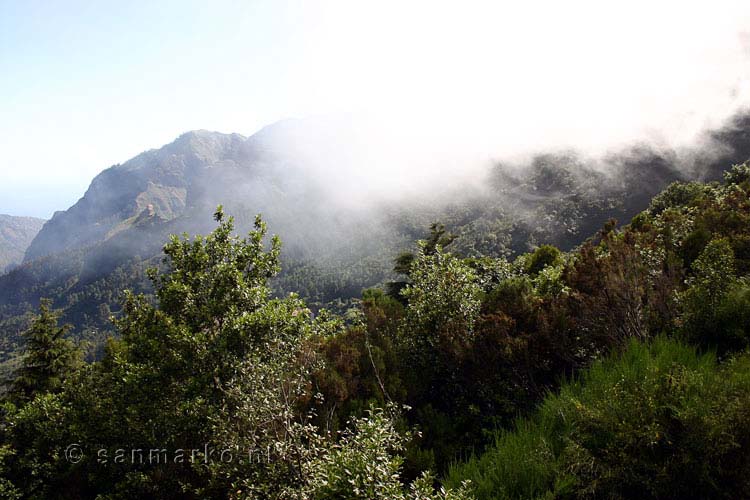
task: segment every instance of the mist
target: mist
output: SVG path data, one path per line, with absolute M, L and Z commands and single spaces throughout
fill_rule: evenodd
M 719 129 L 750 103 L 750 5 L 746 2 L 693 3 L 675 2 L 632 2 L 616 5 L 593 2 L 545 2 L 521 5 L 498 2 L 440 3 L 410 2 L 407 6 L 388 1 L 368 8 L 331 2 L 309 14 L 316 22 L 305 58 L 310 113 L 350 122 L 344 127 L 323 125 L 317 134 L 297 135 L 295 147 L 305 152 L 313 168 L 338 169 L 339 181 L 365 187 L 364 194 L 389 195 L 438 182 L 449 184 L 476 177 L 494 163 L 522 164 L 540 152 L 571 150 L 596 161 L 639 144 L 680 156 L 686 169 L 699 150 L 703 156 L 716 145 L 706 138 L 709 131 Z M 331 160 L 332 142 L 337 142 L 355 164 Z M 361 201 L 363 190 L 357 189 L 356 198 Z
M 201 126 L 249 136 L 190 133 L 157 151 L 148 152 L 127 163 L 45 231 L 27 253 L 27 261 L 65 249 L 106 241 L 121 254 L 154 255 L 167 232 L 204 233 L 212 228 L 210 216 L 220 202 L 248 229 L 256 213 L 263 213 L 271 229 L 283 236 L 286 252 L 298 261 L 330 262 L 334 268 L 344 256 L 353 265 L 377 253 L 380 272 L 389 268 L 391 257 L 424 235 L 430 222 L 441 221 L 460 234 L 456 247 L 464 254 L 508 255 L 547 241 L 568 249 L 593 233 L 609 216 L 624 221 L 647 206 L 650 198 L 674 180 L 715 178 L 733 161 L 743 161 L 750 152 L 742 135 L 750 99 L 750 5 L 743 1 L 706 6 L 638 2 L 612 7 L 590 2 L 532 4 L 411 2 L 406 5 L 388 1 L 369 6 L 338 2 L 307 3 L 285 11 L 291 20 L 286 45 L 267 48 L 285 69 L 275 88 L 261 94 L 237 93 L 249 74 L 228 72 L 229 85 Z M 268 126 L 254 133 L 224 113 L 252 115 L 247 99 L 267 100 Z M 138 122 L 139 132 L 122 134 L 132 140 L 165 121 L 148 110 L 153 120 Z M 256 61 L 236 50 L 230 69 L 248 68 Z M 142 214 L 153 204 L 159 230 L 150 231 Z M 202 89 L 190 102 L 215 102 Z M 498 236 L 496 241 L 476 241 L 473 233 Z M 274 80 L 275 74 L 260 73 L 252 78 Z M 157 141 L 141 143 L 141 149 L 160 145 Z M 487 224 L 485 229 L 473 232 L 473 224 Z M 192 114 L 180 131 L 197 120 Z
M 548 243 L 569 251 L 598 233 L 613 218 L 623 224 L 649 206 L 650 200 L 673 181 L 718 179 L 723 169 L 750 157 L 750 33 L 750 6 L 743 2 L 713 3 L 709 6 L 637 2 L 615 7 L 591 2 L 531 4 L 410 2 L 406 5 L 387 1 L 367 6 L 341 2 L 318 2 L 273 9 L 237 13 L 230 30 L 217 30 L 226 15 L 191 16 L 188 27 L 202 27 L 213 18 L 217 45 L 200 44 L 195 54 L 177 38 L 172 48 L 127 68 L 140 78 L 169 59 L 175 63 L 138 96 L 116 72 L 100 79 L 93 95 L 79 101 L 82 106 L 117 103 L 106 125 L 73 119 L 45 135 L 42 149 L 22 125 L 6 135 L 8 164 L 31 165 L 13 170 L 12 181 L 28 176 L 44 181 L 34 162 L 71 179 L 93 168 L 100 173 L 74 207 L 61 206 L 27 249 L 24 264 L 0 280 L 0 290 L 20 313 L 42 293 L 56 294 L 55 283 L 71 283 L 80 305 L 71 315 L 98 306 L 100 289 L 146 286 L 124 278 L 143 275 L 135 268 L 157 261 L 169 234 L 207 234 L 216 226 L 211 217 L 219 203 L 236 219 L 238 234 L 249 231 L 258 212 L 283 242 L 283 271 L 273 284 L 278 295 L 296 291 L 318 306 L 360 298 L 362 290 L 393 280 L 393 258 L 428 236 L 431 223 L 440 222 L 456 237 L 449 250 L 465 257 L 509 257 Z M 272 14 L 284 17 L 279 33 L 251 31 Z M 71 159 L 80 158 L 81 168 L 74 172 Z M 56 281 L 44 278 L 54 266 Z M 17 294 L 16 283 L 28 284 Z M 112 96 L 112 87 L 126 93 Z

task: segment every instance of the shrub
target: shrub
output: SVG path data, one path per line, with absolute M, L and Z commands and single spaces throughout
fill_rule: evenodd
M 680 182 L 674 182 L 668 186 L 665 190 L 652 199 L 649 209 L 650 215 L 659 215 L 667 209 L 688 206 L 694 203 L 704 194 L 710 191 L 711 187 L 705 184 L 698 182 L 690 182 L 686 183 Z
M 731 246 L 727 239 L 719 239 L 709 243 L 693 264 L 694 275 L 690 281 L 690 287 L 679 295 L 683 312 L 681 319 L 681 332 L 687 340 L 702 346 L 716 349 L 722 354 L 747 347 L 750 328 L 750 288 L 746 280 L 735 278 L 735 260 Z
M 494 445 L 484 454 L 452 468 L 446 482 L 449 486 L 470 479 L 476 497 L 489 499 L 574 497 L 613 498 L 734 498 L 746 496 L 750 487 L 750 411 L 750 357 L 746 354 L 720 366 L 712 354 L 698 354 L 695 349 L 671 340 L 659 338 L 650 344 L 632 342 L 624 355 L 595 364 L 578 379 L 564 384 L 558 395 L 548 396 L 532 419 L 519 422 L 513 432 L 500 433 Z
M 750 180 L 750 166 L 747 161 L 745 163 L 737 165 L 733 165 L 730 170 L 724 173 L 724 179 L 727 184 L 741 184 Z
M 531 255 L 526 265 L 526 272 L 533 276 L 537 274 L 545 268 L 545 267 L 557 264 L 560 260 L 561 251 L 552 245 L 542 245 L 535 250 Z

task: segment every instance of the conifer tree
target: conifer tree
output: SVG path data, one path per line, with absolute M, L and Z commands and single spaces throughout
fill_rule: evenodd
M 42 299 L 39 309 L 39 313 L 23 335 L 26 341 L 21 367 L 17 371 L 11 383 L 10 392 L 11 398 L 17 402 L 25 402 L 31 400 L 38 394 L 55 392 L 60 389 L 64 380 L 80 365 L 81 359 L 80 351 L 73 342 L 65 337 L 71 327 L 67 324 L 59 326 L 59 312 L 52 309 L 50 300 Z

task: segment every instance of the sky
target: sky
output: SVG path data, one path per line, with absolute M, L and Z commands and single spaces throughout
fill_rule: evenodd
M 542 148 L 571 146 L 599 153 L 626 142 L 645 138 L 671 146 L 690 143 L 700 130 L 717 126 L 750 101 L 750 1 L 675 2 L 505 1 L 253 1 L 20 1 L 0 0 L 0 213 L 46 217 L 75 203 L 98 172 L 148 149 L 162 146 L 188 130 L 205 129 L 250 135 L 263 126 L 285 118 L 350 113 L 365 115 L 414 151 L 461 157 L 499 157 Z

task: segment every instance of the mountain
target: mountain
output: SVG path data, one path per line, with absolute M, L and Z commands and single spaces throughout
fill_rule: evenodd
M 542 152 L 519 162 L 495 162 L 482 169 L 422 170 L 413 186 L 404 186 L 396 168 L 388 170 L 383 186 L 372 186 L 378 177 L 377 164 L 390 158 L 373 147 L 359 147 L 368 137 L 345 121 L 313 119 L 288 120 L 269 126 L 250 137 L 201 130 L 185 133 L 173 142 L 105 170 L 95 178 L 82 198 L 67 210 L 55 213 L 27 247 L 23 264 L 0 278 L 0 362 L 15 351 L 28 314 L 43 297 L 52 298 L 55 306 L 64 310 L 64 320 L 73 324 L 77 335 L 98 345 L 110 328 L 109 315 L 118 312 L 123 289 L 149 293 L 145 269 L 160 264 L 161 248 L 171 234 L 205 234 L 215 226 L 211 217 L 219 203 L 236 219 L 238 232 L 247 232 L 260 212 L 272 232 L 281 235 L 283 272 L 272 282 L 277 294 L 297 292 L 314 308 L 325 307 L 343 310 L 366 289 L 392 280 L 393 258 L 427 235 L 428 225 L 439 220 L 457 237 L 450 250 L 465 256 L 512 256 L 546 242 L 569 250 L 597 232 L 610 219 L 627 220 L 647 207 L 651 198 L 673 181 L 718 178 L 721 167 L 746 160 L 749 153 L 750 114 L 740 114 L 719 130 L 708 131 L 696 149 L 678 151 L 645 144 L 628 145 L 594 160 L 574 151 Z
M 194 232 L 211 229 L 211 215 L 218 204 L 224 204 L 228 212 L 237 216 L 241 229 L 249 229 L 256 213 L 262 213 L 271 227 L 286 237 L 288 250 L 319 250 L 318 246 L 339 238 L 338 234 L 357 214 L 357 210 L 336 203 L 330 195 L 338 186 L 321 177 L 318 169 L 311 165 L 307 153 L 295 146 L 300 130 L 310 126 L 290 120 L 270 126 L 251 137 L 200 130 L 187 133 L 162 148 L 145 152 L 123 164 L 110 167 L 96 177 L 82 198 L 68 210 L 55 213 L 26 251 L 25 262 L 76 249 L 84 249 L 104 243 L 140 251 L 158 250 L 165 239 L 145 241 L 141 236 L 145 224 L 159 227 L 164 237 L 173 232 Z M 341 157 L 334 154 L 327 159 L 336 169 L 347 170 Z M 320 234 L 325 226 L 326 234 Z
M 45 222 L 45 220 L 31 217 L 19 217 L 0 214 L 0 273 L 22 262 L 26 250 L 29 246 L 42 227 Z
M 83 197 L 67 211 L 56 212 L 27 249 L 25 262 L 73 248 L 85 247 L 109 239 L 139 222 L 139 217 L 155 217 L 165 221 L 171 220 L 184 213 L 188 202 L 193 202 L 196 190 L 207 181 L 207 170 L 224 166 L 229 169 L 233 164 L 236 151 L 245 139 L 238 135 L 227 135 L 198 131 L 185 134 L 172 143 L 158 150 L 147 151 L 121 165 L 112 166 L 96 176 Z
M 108 168 L 95 178 L 82 198 L 68 210 L 55 213 L 27 249 L 23 265 L 0 279 L 0 352 L 11 355 L 18 343 L 18 333 L 27 325 L 27 315 L 43 297 L 52 298 L 55 306 L 65 311 L 64 320 L 73 324 L 77 334 L 97 342 L 108 333 L 110 312 L 118 312 L 123 289 L 149 292 L 145 268 L 159 264 L 161 248 L 171 234 L 206 233 L 213 228 L 212 216 L 219 203 L 236 218 L 238 230 L 244 233 L 252 227 L 257 213 L 262 213 L 271 230 L 283 236 L 287 286 L 278 290 L 296 289 L 296 283 L 307 283 L 305 296 L 317 298 L 320 303 L 334 297 L 357 297 L 363 288 L 378 283 L 388 271 L 392 254 L 411 240 L 411 236 L 398 236 L 381 224 L 371 210 L 343 206 L 328 194 L 339 187 L 310 167 L 303 152 L 294 146 L 293 137 L 307 126 L 294 122 L 281 122 L 248 138 L 238 135 L 204 131 L 188 132 L 160 149 L 145 152 L 124 163 Z M 335 276 L 331 268 L 343 271 Z

